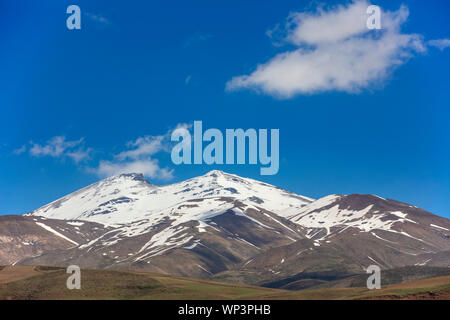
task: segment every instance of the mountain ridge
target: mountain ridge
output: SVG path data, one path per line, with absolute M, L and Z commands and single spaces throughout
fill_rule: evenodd
M 110 177 L 67 195 L 26 215 L 26 219 L 39 219 L 40 232 L 52 230 L 52 237 L 59 234 L 64 246 L 43 251 L 37 257 L 25 256 L 17 264 L 65 266 L 73 263 L 88 268 L 124 269 L 203 278 L 215 278 L 252 284 L 283 283 L 282 279 L 296 279 L 308 274 L 321 274 L 326 278 L 331 274 L 344 276 L 362 272 L 371 264 L 376 264 L 385 269 L 416 265 L 450 267 L 450 220 L 432 214 L 413 205 L 366 194 L 331 195 L 315 200 L 263 182 L 214 170 L 204 175 L 166 186 L 152 185 L 140 174 L 127 174 Z M 76 231 L 70 221 L 82 221 L 86 240 L 75 245 L 66 242 Z

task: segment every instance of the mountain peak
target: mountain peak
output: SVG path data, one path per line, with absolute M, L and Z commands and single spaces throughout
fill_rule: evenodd
M 169 217 L 173 219 L 179 216 L 183 219 L 194 216 L 200 219 L 211 214 L 212 206 L 217 206 L 217 211 L 224 212 L 234 206 L 234 200 L 245 202 L 247 206 L 258 206 L 283 216 L 295 213 L 312 200 L 265 183 L 216 170 L 212 170 L 204 175 L 176 183 L 163 186 L 153 186 L 140 173 L 129 173 L 113 176 L 74 192 L 52 203 L 33 211 L 33 215 L 60 219 L 85 220 L 108 224 L 119 223 L 128 223 L 139 220 L 148 219 L 155 223 Z M 191 203 L 197 201 L 195 205 Z
M 209 171 L 209 172 L 204 175 L 206 176 L 222 175 L 223 175 L 227 174 L 226 173 L 222 171 L 218 170 L 213 170 Z
M 136 181 L 140 181 L 149 183 L 149 182 L 144 176 L 142 173 L 124 173 L 109 177 L 108 179 L 114 180 L 119 179 L 124 179 Z

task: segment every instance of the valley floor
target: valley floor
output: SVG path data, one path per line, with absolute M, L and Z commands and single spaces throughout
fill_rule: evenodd
M 64 268 L 35 266 L 8 266 L 0 268 L 0 299 L 6 300 L 17 299 L 37 300 L 70 299 L 131 299 L 198 300 L 203 299 L 226 300 L 240 299 L 259 300 L 269 300 L 284 299 L 288 300 L 331 299 L 450 299 L 450 276 L 425 279 L 387 286 L 379 290 L 370 290 L 361 287 L 351 288 L 334 288 L 294 291 L 267 288 L 197 279 L 137 272 L 102 270 L 81 270 L 81 290 L 67 290 L 66 281 L 69 276 Z

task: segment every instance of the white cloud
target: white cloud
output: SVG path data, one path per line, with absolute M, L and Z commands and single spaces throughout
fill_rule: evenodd
M 65 136 L 55 136 L 49 140 L 43 145 L 31 142 L 30 141 L 31 146 L 29 150 L 30 155 L 37 157 L 49 156 L 51 157 L 58 158 L 69 157 L 77 163 L 81 161 L 89 158 L 89 154 L 92 149 L 84 149 L 83 144 L 84 139 L 82 138 L 78 140 L 71 141 L 67 141 Z M 21 148 L 15 151 L 17 155 L 19 151 L 22 152 L 26 152 L 26 146 L 23 146 Z M 25 151 L 23 148 L 25 147 Z
M 318 9 L 317 13 L 291 13 L 288 19 L 287 25 L 288 31 L 287 40 L 297 45 L 301 45 L 305 43 L 310 44 L 316 44 L 339 41 L 364 33 L 368 30 L 366 25 L 367 17 L 366 11 L 368 6 L 367 1 L 359 1 L 347 6 L 340 5 L 333 10 L 328 12 L 320 8 Z
M 170 146 L 171 144 L 170 137 L 172 130 L 170 130 L 162 135 L 140 137 L 133 141 L 128 142 L 126 145 L 127 149 L 113 156 L 114 160 L 111 161 L 105 160 L 100 161 L 98 167 L 87 169 L 101 177 L 106 177 L 119 174 L 128 173 L 141 173 L 148 177 L 163 180 L 167 180 L 172 179 L 174 170 L 166 167 L 161 167 L 158 160 L 153 157 L 160 152 L 170 152 Z M 189 129 L 192 125 L 188 124 L 178 124 L 174 129 L 183 128 Z
M 138 160 L 127 162 L 119 162 L 101 161 L 98 167 L 95 171 L 99 176 L 106 177 L 126 173 L 141 173 L 151 178 L 156 178 L 162 180 L 168 180 L 173 178 L 173 169 L 163 168 L 160 167 L 157 160 L 153 159 L 148 159 L 146 160 Z
M 111 156 L 111 160 L 100 159 L 97 165 L 85 167 L 86 172 L 96 174 L 101 178 L 124 173 L 141 173 L 148 177 L 163 180 L 168 180 L 173 178 L 174 169 L 160 166 L 159 160 L 154 157 L 161 152 L 170 152 L 172 143 L 170 139 L 172 130 L 168 130 L 167 132 L 161 135 L 139 137 L 135 140 L 126 143 L 125 150 Z M 68 141 L 65 136 L 55 136 L 47 141 L 44 145 L 32 142 L 13 151 L 14 154 L 18 155 L 28 151 L 31 156 L 36 157 L 43 157 L 45 156 L 64 159 L 69 158 L 78 164 L 82 161 L 87 160 L 93 160 L 91 157 L 92 149 L 84 147 L 84 139 Z M 190 129 L 193 125 L 182 123 L 177 125 L 174 129 L 183 128 Z
M 429 46 L 437 47 L 438 49 L 443 50 L 448 47 L 450 47 L 450 39 L 438 39 L 434 40 L 431 40 L 427 42 Z
M 22 153 L 26 152 L 27 148 L 26 144 L 25 146 L 24 144 L 23 146 L 17 149 L 13 150 L 13 154 L 18 155 L 22 154 Z
M 164 149 L 163 140 L 164 142 L 164 136 L 144 136 L 146 137 L 141 137 L 132 142 L 127 143 L 128 148 L 129 147 L 133 149 L 125 151 L 120 153 L 116 156 L 119 160 L 132 159 L 137 159 L 143 156 L 151 156 Z
M 249 74 L 232 78 L 226 85 L 227 90 L 250 89 L 280 98 L 288 98 L 301 94 L 313 94 L 328 91 L 338 91 L 356 93 L 375 85 L 382 84 L 396 67 L 404 63 L 415 54 L 426 51 L 426 46 L 421 35 L 401 33 L 401 26 L 407 20 L 409 13 L 408 9 L 404 6 L 393 12 L 381 12 L 381 30 L 369 30 L 366 25 L 368 15 L 365 13 L 369 4 L 366 0 L 359 0 L 346 5 L 337 6 L 327 10 L 320 9 L 316 12 L 310 13 L 292 13 L 288 18 L 284 28 L 283 42 L 295 46 L 293 50 L 278 54 L 267 62 L 257 66 L 256 70 Z M 275 36 L 270 31 L 269 36 Z
M 184 123 L 179 123 L 174 129 L 174 130 L 179 129 L 184 129 L 188 130 L 192 128 L 192 124 Z M 172 132 L 172 130 L 170 130 L 166 133 L 165 137 L 170 138 L 170 136 Z
M 78 163 L 82 161 L 90 158 L 90 151 L 91 153 L 92 149 L 84 149 L 82 148 L 74 151 L 70 151 L 66 153 L 66 156 L 70 158 L 75 162 Z
M 96 14 L 88 12 L 86 12 L 85 15 L 93 21 L 100 24 L 105 25 L 111 24 L 110 23 L 110 22 L 107 18 L 100 14 Z

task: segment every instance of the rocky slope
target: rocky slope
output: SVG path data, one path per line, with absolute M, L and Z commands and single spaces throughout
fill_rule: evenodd
M 305 278 L 311 277 L 330 278 L 343 277 L 364 272 L 369 265 L 375 264 L 384 269 L 388 269 L 405 266 L 435 266 L 450 267 L 450 220 L 437 216 L 411 205 L 371 195 L 351 194 L 353 195 L 331 195 L 315 201 L 306 206 L 297 213 L 287 218 L 306 229 L 306 240 L 301 240 L 291 244 L 262 252 L 232 269 L 215 277 L 253 283 L 253 278 L 259 283 L 271 282 L 290 277 Z
M 30 257 L 37 257 L 41 254 L 58 250 L 62 252 L 65 252 L 105 233 L 108 229 L 100 224 L 88 222 L 58 220 L 39 217 L 29 217 L 14 215 L 9 215 L 5 216 L 0 216 L 0 265 L 14 265 L 20 262 L 23 258 Z

